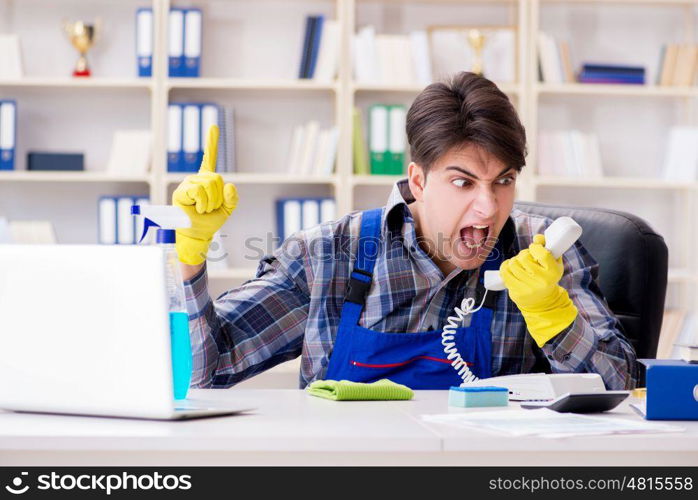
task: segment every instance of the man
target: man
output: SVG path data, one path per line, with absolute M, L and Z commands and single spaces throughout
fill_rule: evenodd
M 461 381 L 444 352 L 442 329 L 464 298 L 481 299 L 483 270 L 500 268 L 507 290 L 486 296 L 481 309 L 454 323 L 454 341 L 472 373 L 480 378 L 537 371 L 599 373 L 609 389 L 633 388 L 636 382 L 635 354 L 594 282 L 599 267 L 579 242 L 556 261 L 544 247 L 543 232 L 552 220 L 513 209 L 516 178 L 525 164 L 526 134 L 508 97 L 487 79 L 471 73 L 459 73 L 448 83 L 431 84 L 416 98 L 407 115 L 407 133 L 412 155 L 407 178 L 396 184 L 384 209 L 351 213 L 338 220 L 301 231 L 286 240 L 278 250 L 262 259 L 255 278 L 211 301 L 207 289 L 205 255 L 213 233 L 219 229 L 238 203 L 236 191 L 209 168 L 185 180 L 175 191 L 172 201 L 190 214 L 193 228 L 177 231 L 177 246 L 184 272 L 194 356 L 193 386 L 225 388 L 282 362 L 302 355 L 300 387 L 318 379 L 345 379 L 366 382 L 386 377 L 414 388 L 445 389 Z M 215 162 L 215 138 L 207 147 Z

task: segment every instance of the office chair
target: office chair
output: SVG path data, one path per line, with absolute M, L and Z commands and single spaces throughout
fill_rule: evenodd
M 667 284 L 668 250 L 662 236 L 658 234 L 643 220 L 633 214 L 607 209 L 549 205 L 517 201 L 514 206 L 525 212 L 546 216 L 554 219 L 564 215 L 572 217 L 584 230 L 580 239 L 583 245 L 599 264 L 599 286 L 611 309 L 621 322 L 626 338 L 632 343 L 638 358 L 655 358 L 663 316 Z

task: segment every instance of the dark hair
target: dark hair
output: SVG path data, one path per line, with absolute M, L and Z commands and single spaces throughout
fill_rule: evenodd
M 447 83 L 434 83 L 428 86 L 418 95 L 408 111 L 406 121 L 406 129 L 412 160 L 423 168 L 426 174 L 435 161 L 452 148 L 456 146 L 463 146 L 469 143 L 478 145 L 493 155 L 506 165 L 520 171 L 525 164 L 526 148 L 526 134 L 515 109 L 506 95 L 490 80 L 471 72 L 461 72 L 456 74 Z

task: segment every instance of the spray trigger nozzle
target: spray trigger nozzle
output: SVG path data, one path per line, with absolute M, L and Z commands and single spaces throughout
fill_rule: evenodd
M 155 227 L 159 230 L 172 230 L 191 227 L 191 220 L 179 207 L 163 205 L 133 205 L 131 209 L 131 214 L 143 216 L 144 221 L 142 234 L 139 243 L 143 241 L 151 228 Z

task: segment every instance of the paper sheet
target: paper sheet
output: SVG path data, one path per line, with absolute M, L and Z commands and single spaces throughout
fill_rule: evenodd
M 421 415 L 422 419 L 427 422 L 447 425 L 461 428 L 485 430 L 513 436 L 536 436 L 550 438 L 612 434 L 658 433 L 667 432 L 684 432 L 684 428 L 672 425 L 597 416 L 591 416 L 569 413 L 560 413 L 544 408 L 542 409 L 441 414 Z

